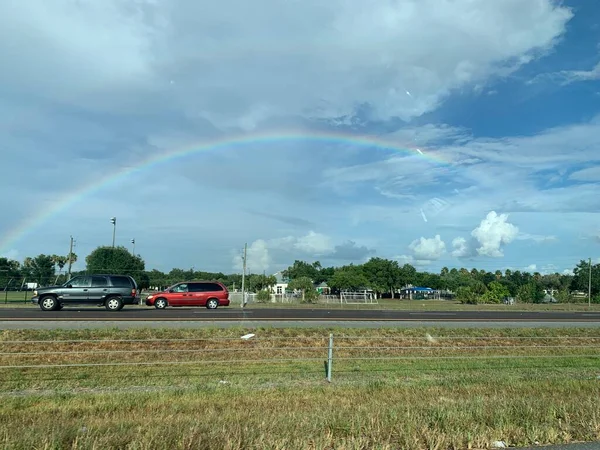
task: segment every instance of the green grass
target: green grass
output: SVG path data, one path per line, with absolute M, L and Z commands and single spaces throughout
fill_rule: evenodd
M 486 448 L 493 440 L 503 440 L 512 446 L 600 439 L 600 381 L 596 379 L 600 368 L 600 332 L 592 329 L 509 329 L 503 330 L 459 329 L 315 329 L 231 328 L 227 329 L 37 330 L 8 330 L 0 332 L 0 366 L 15 365 L 99 364 L 133 362 L 150 365 L 31 368 L 0 368 L 0 447 L 15 449 L 236 449 L 249 448 L 304 449 L 338 448 L 351 449 L 419 449 Z M 333 383 L 323 380 L 329 332 L 334 333 Z M 245 342 L 238 337 L 252 330 L 257 336 Z
M 462 304 L 456 301 L 440 300 L 405 300 L 379 299 L 378 303 L 368 304 L 341 304 L 337 302 L 326 303 L 322 302 L 314 304 L 304 303 L 250 303 L 247 307 L 250 309 L 273 308 L 317 308 L 321 309 L 325 308 L 338 309 L 374 309 L 397 310 L 426 311 L 472 311 L 476 310 L 487 311 L 594 311 L 600 311 L 600 304 L 591 304 L 589 308 L 587 303 L 530 304 L 524 303 L 518 303 L 513 305 L 497 304 L 484 304 L 474 305 Z M 239 307 L 239 305 L 231 305 L 235 307 Z
M 0 305 L 7 303 L 11 304 L 16 302 L 21 303 L 27 302 L 29 303 L 33 295 L 32 291 L 0 291 Z

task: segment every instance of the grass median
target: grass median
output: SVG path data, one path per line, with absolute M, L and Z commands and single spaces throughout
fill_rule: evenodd
M 257 329 L 231 328 L 190 330 L 9 330 L 0 332 L 0 441 L 3 448 L 20 449 L 40 448 L 225 449 L 260 448 L 290 449 L 321 448 L 398 448 L 411 449 L 486 448 L 495 439 L 514 445 L 600 439 L 599 381 L 600 335 L 595 329 L 509 329 L 505 330 L 451 329 Z M 324 370 L 330 331 L 334 336 L 333 383 L 326 383 Z M 250 331 L 256 335 L 247 340 L 239 338 Z

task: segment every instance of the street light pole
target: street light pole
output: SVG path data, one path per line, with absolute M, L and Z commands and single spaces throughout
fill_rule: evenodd
M 115 246 L 116 226 L 116 217 L 112 217 L 110 220 L 113 225 L 113 231 L 112 248 L 116 247 Z
M 133 246 L 132 253 L 135 257 L 135 239 L 131 239 L 131 242 Z
M 592 261 L 590 257 L 589 259 L 589 278 L 588 283 L 589 281 L 588 288 L 588 306 L 590 309 L 591 305 L 591 296 L 592 276 Z

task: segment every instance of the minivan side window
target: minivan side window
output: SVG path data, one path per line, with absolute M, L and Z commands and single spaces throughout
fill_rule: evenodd
M 188 286 L 188 291 L 191 292 L 204 292 L 202 288 L 202 284 L 198 283 L 189 283 Z
M 210 292 L 223 291 L 223 289 L 219 284 L 213 283 L 200 283 L 202 291 L 205 292 Z
M 172 288 L 173 292 L 179 293 L 188 292 L 188 288 L 187 284 L 181 284 L 177 285 Z

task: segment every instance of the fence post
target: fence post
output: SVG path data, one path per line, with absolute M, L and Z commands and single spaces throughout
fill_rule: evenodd
M 328 353 L 327 374 L 327 382 L 331 382 L 332 367 L 333 355 L 333 335 L 334 334 L 330 333 L 329 340 Z

